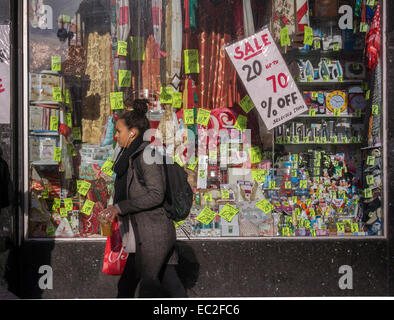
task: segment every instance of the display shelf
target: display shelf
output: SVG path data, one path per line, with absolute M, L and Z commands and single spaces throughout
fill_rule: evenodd
M 336 118 L 340 119 L 343 118 L 347 118 L 362 119 L 362 118 L 365 114 L 366 113 L 362 113 L 360 117 L 352 114 L 344 114 L 339 116 L 324 114 L 316 114 L 315 116 L 311 116 L 308 114 L 302 114 L 295 117 L 296 118 L 312 118 L 310 119 L 319 118 Z
M 59 165 L 59 163 L 55 161 L 32 161 L 30 164 L 34 166 L 50 166 Z
M 30 135 L 39 136 L 59 136 L 59 132 L 57 131 L 38 131 L 34 130 L 29 132 Z

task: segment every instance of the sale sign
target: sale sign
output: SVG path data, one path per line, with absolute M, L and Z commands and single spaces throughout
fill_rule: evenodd
M 244 84 L 248 93 L 265 124 L 269 130 L 283 123 L 308 110 L 295 82 L 268 29 L 265 28 L 259 32 L 247 38 L 226 47 L 224 47 L 231 60 L 237 72 Z

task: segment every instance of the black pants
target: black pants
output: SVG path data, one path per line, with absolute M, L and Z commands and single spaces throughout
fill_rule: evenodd
M 169 265 L 167 264 L 163 265 L 159 278 L 157 281 L 146 279 L 141 279 L 136 264 L 135 254 L 129 254 L 124 270 L 118 283 L 118 298 L 134 298 L 138 285 L 138 290 L 137 297 L 146 298 L 162 297 L 165 298 L 180 298 L 187 297 L 186 291 L 176 272 L 175 265 Z

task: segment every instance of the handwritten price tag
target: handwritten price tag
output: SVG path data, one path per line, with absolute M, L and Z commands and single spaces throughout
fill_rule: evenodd
M 72 117 L 71 113 L 65 113 L 65 121 L 67 126 L 71 128 L 72 126 Z
M 366 164 L 369 166 L 374 166 L 375 162 L 375 157 L 373 156 L 368 156 L 367 159 Z
M 307 180 L 300 180 L 300 185 L 299 183 L 300 189 L 306 189 L 308 188 L 308 184 Z
M 107 158 L 107 159 L 101 168 L 101 171 L 107 175 L 110 176 L 112 176 L 114 173 L 112 169 L 114 162 L 110 159 L 112 158 Z
M 264 182 L 265 180 L 265 170 L 261 169 L 253 169 L 251 170 L 252 174 L 252 179 L 257 182 Z
M 53 159 L 54 161 L 59 162 L 61 161 L 62 149 L 60 147 L 56 147 L 54 148 Z
M 374 185 L 374 176 L 372 175 L 367 175 L 366 177 L 366 181 L 368 185 Z
M 257 147 L 252 147 L 251 149 L 250 147 L 248 151 L 250 156 L 251 162 L 253 164 L 260 163 L 262 159 L 262 157 L 260 149 Z
M 57 116 L 51 116 L 50 119 L 50 130 L 53 131 L 58 131 L 58 121 L 59 121 Z
M 275 209 L 275 208 L 270 202 L 265 199 L 263 199 L 261 200 L 254 205 L 263 211 L 263 212 L 267 214 L 271 212 L 271 211 Z
M 185 125 L 190 125 L 194 124 L 194 109 L 183 109 L 183 116 Z
M 52 56 L 51 59 L 51 70 L 54 71 L 61 71 L 61 57 L 59 56 Z
M 127 42 L 125 41 L 118 41 L 118 43 L 117 54 L 123 56 L 127 56 Z
M 53 92 L 53 100 L 59 102 L 63 101 L 62 100 L 62 92 L 60 87 L 54 87 L 52 88 Z
M 118 82 L 119 87 L 131 87 L 131 71 L 129 70 L 119 70 L 118 75 L 119 82 Z
M 190 159 L 188 163 L 187 168 L 193 171 L 194 171 L 196 167 L 198 162 L 198 158 L 194 157 L 192 158 L 194 159 Z
M 184 50 L 184 56 L 185 70 L 185 74 L 197 73 L 201 72 L 199 70 L 199 53 L 197 49 L 190 49 L 188 50 Z
M 206 206 L 204 208 L 196 218 L 196 220 L 206 225 L 209 225 L 216 215 L 217 214 Z
M 208 126 L 208 124 L 210 117 L 211 112 L 210 110 L 200 109 L 202 108 L 198 109 L 197 118 L 197 123 L 202 125 L 204 126 Z
M 219 217 L 220 216 L 229 222 L 231 222 L 234 217 L 239 211 L 240 210 L 231 205 L 227 203 L 226 204 L 219 213 Z
M 124 109 L 123 98 L 123 92 L 111 92 L 110 95 L 110 101 L 111 109 L 114 110 Z
M 241 131 L 244 131 L 247 127 L 247 117 L 243 116 L 244 115 L 239 115 L 234 126 L 237 129 Z
M 173 108 L 175 108 L 180 109 L 182 106 L 182 93 L 180 92 L 173 92 L 172 95 L 172 104 Z
M 161 87 L 160 90 L 160 103 L 165 104 L 172 104 L 172 103 L 173 95 L 172 97 L 173 91 L 171 87 Z
M 304 26 L 304 44 L 309 45 L 313 45 L 313 30 L 312 28 L 308 26 Z
M 86 199 L 81 210 L 81 212 L 87 215 L 90 215 L 93 208 L 95 204 L 96 203 L 92 201 L 87 199 L 87 201 Z
M 64 204 L 66 211 L 72 211 L 73 209 L 73 203 L 71 198 L 65 198 L 64 200 Z
M 316 115 L 316 109 L 312 108 L 310 109 L 309 110 L 309 116 L 311 117 L 315 117 Z
M 83 180 L 77 180 L 77 190 L 81 195 L 86 196 L 91 186 L 91 183 L 88 182 Z
M 144 37 L 135 37 L 131 36 L 130 39 L 130 46 L 131 52 L 130 56 L 132 61 L 144 61 L 145 59 L 145 41 Z
M 61 202 L 62 201 L 58 198 L 55 198 L 52 206 L 52 211 L 56 211 L 59 207 L 60 209 Z
M 249 95 L 246 95 L 239 103 L 239 104 L 245 113 L 249 113 L 255 106 L 252 101 Z
M 290 45 L 290 40 L 288 26 L 282 28 L 280 32 L 280 39 L 281 45 L 282 47 L 288 45 Z

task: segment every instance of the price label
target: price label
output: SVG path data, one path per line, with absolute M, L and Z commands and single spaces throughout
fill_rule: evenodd
M 344 224 L 342 223 L 336 223 L 338 233 L 339 232 L 344 232 L 345 231 L 344 226 Z
M 374 115 L 378 115 L 379 113 L 379 105 L 372 105 L 372 114 Z
M 263 211 L 263 212 L 267 214 L 271 212 L 271 211 L 275 209 L 275 208 L 270 202 L 265 199 L 263 199 L 261 200 L 254 205 Z
M 70 93 L 69 89 L 66 89 L 65 92 L 65 102 L 66 104 L 70 104 Z
M 196 218 L 196 220 L 206 225 L 209 225 L 216 215 L 216 213 L 206 206 L 204 208 Z
M 70 16 L 68 15 L 62 14 L 62 19 L 63 23 L 70 23 Z
M 272 181 L 269 181 L 269 189 L 275 189 L 276 185 L 276 182 L 274 180 L 270 180 Z
M 221 198 L 226 200 L 230 198 L 230 194 L 229 190 L 221 190 Z
M 199 178 L 204 179 L 206 178 L 206 171 L 204 170 L 200 170 L 198 171 L 199 175 Z
M 343 199 L 345 199 L 346 195 L 346 192 L 344 190 L 340 190 L 339 192 L 338 190 L 338 198 Z
M 180 109 L 182 106 L 182 93 L 180 92 L 175 92 L 175 90 L 172 94 L 172 104 L 173 108 L 175 108 Z
M 50 119 L 50 130 L 53 131 L 58 131 L 58 117 L 56 116 L 51 116 Z
M 310 75 L 308 75 L 306 76 L 307 82 L 312 82 L 313 81 L 313 77 Z
M 111 109 L 114 110 L 124 109 L 123 98 L 123 92 L 111 92 L 110 95 L 110 101 Z
M 249 113 L 255 106 L 249 95 L 246 95 L 239 103 L 239 104 L 245 113 Z
M 336 136 L 331 136 L 330 139 L 331 143 L 338 143 L 338 137 Z
M 132 61 L 144 61 L 145 59 L 145 41 L 144 37 L 137 37 L 131 36 L 130 39 L 130 51 L 131 49 L 130 56 Z
M 297 169 L 291 169 L 291 176 L 295 178 L 295 176 L 296 178 L 298 173 Z
M 180 166 L 183 167 L 184 165 L 184 164 L 179 155 L 180 154 L 176 154 L 173 158 L 176 163 Z
M 353 136 L 351 138 L 351 143 L 357 143 L 357 137 Z
M 316 109 L 312 108 L 310 109 L 309 110 L 309 116 L 311 117 L 315 117 L 316 115 Z
M 337 176 L 342 176 L 342 168 L 336 168 L 335 171 Z
M 127 42 L 125 41 L 118 41 L 117 54 L 120 56 L 127 56 Z
M 42 193 L 42 198 L 44 199 L 48 199 L 49 197 L 49 190 L 46 188 L 45 187 Z
M 319 39 L 315 39 L 314 42 L 314 48 L 316 49 L 320 49 L 321 47 L 321 40 Z
M 311 236 L 316 237 L 317 235 L 316 230 L 315 229 L 311 229 L 310 232 Z
M 342 136 L 341 141 L 342 139 L 342 143 L 347 144 L 349 143 L 348 137 L 344 136 Z
M 300 189 L 306 189 L 308 188 L 308 184 L 307 180 L 300 180 L 300 184 L 299 185 Z
M 253 148 L 249 148 L 248 153 L 249 151 L 250 159 L 251 163 L 253 164 L 260 163 L 262 159 L 262 157 L 260 149 L 257 147 L 251 147 Z
M 160 90 L 160 103 L 165 104 L 172 104 L 173 99 L 173 95 L 172 97 L 173 92 L 172 87 L 161 87 Z
M 310 208 L 309 211 L 310 216 L 313 217 L 315 216 L 315 209 L 314 208 Z
M 338 43 L 334 43 L 333 46 L 333 51 L 339 51 L 339 44 Z
M 185 125 L 190 125 L 194 124 L 194 109 L 183 109 L 183 116 Z
M 257 182 L 264 182 L 265 180 L 265 170 L 261 169 L 253 169 L 251 170 L 252 174 L 252 179 Z
M 242 115 L 239 115 L 234 126 L 237 129 L 241 131 L 244 131 L 247 127 L 247 117 Z
M 323 80 L 327 82 L 328 80 L 329 82 L 329 76 L 327 75 L 323 75 Z
M 73 209 L 73 203 L 71 198 L 65 198 L 64 200 L 64 204 L 66 211 L 72 211 Z
M 52 88 L 53 92 L 53 100 L 58 102 L 62 102 L 62 92 L 60 87 L 54 87 Z
M 198 73 L 200 72 L 199 61 L 199 53 L 197 49 L 191 49 L 187 50 L 184 50 L 184 56 L 185 70 L 185 74 Z
M 107 158 L 107 159 L 101 168 L 101 171 L 106 174 L 106 175 L 111 176 L 114 174 L 113 170 L 112 170 L 114 163 L 111 159 L 112 158 Z
M 285 136 L 284 139 L 284 143 L 288 144 L 292 141 L 291 140 L 290 136 Z
M 86 196 L 91 186 L 91 183 L 88 182 L 83 180 L 77 180 L 77 190 L 81 195 Z
M 207 192 L 204 196 L 205 202 L 212 202 L 212 194 L 208 193 Z
M 59 207 L 60 209 L 61 202 L 62 201 L 58 198 L 55 198 L 52 206 L 52 211 L 56 211 Z
M 67 212 L 66 208 L 60 208 L 59 212 L 60 210 L 60 216 L 63 217 L 67 217 Z
M 366 188 L 368 189 L 364 189 L 363 192 L 363 197 L 366 199 L 372 198 L 373 194 L 372 193 L 372 189 L 370 188 Z
M 332 190 L 330 191 L 329 192 L 330 198 L 332 199 L 336 199 L 337 198 L 336 193 L 336 191 Z
M 227 203 L 226 204 L 219 213 L 219 217 L 220 216 L 229 222 L 231 222 L 234 217 L 239 211 L 240 210 L 231 205 Z
M 76 127 L 72 128 L 73 135 L 73 139 L 76 140 L 81 140 L 81 128 L 79 127 Z
M 288 45 L 290 45 L 290 40 L 288 26 L 282 28 L 280 32 L 280 39 L 281 45 L 282 47 Z
M 61 71 L 61 57 L 59 56 L 51 56 L 51 70 L 54 71 Z
M 327 143 L 327 137 L 320 137 L 320 143 L 324 144 Z
M 62 149 L 60 147 L 56 147 L 54 148 L 53 159 L 54 161 L 59 162 L 61 161 Z
M 304 137 L 303 138 L 303 143 L 308 144 L 309 142 L 309 138 L 310 137 L 306 136 Z
M 119 70 L 118 75 L 118 86 L 121 87 L 131 87 L 131 71 L 129 70 Z
M 313 140 L 315 144 L 319 144 L 320 142 L 320 138 L 317 136 L 315 136 Z
M 198 158 L 194 157 L 192 158 L 194 159 L 190 159 L 188 163 L 187 168 L 193 171 L 194 171 L 196 167 L 198 162 Z
M 352 233 L 359 232 L 359 227 L 357 223 L 352 223 L 351 226 L 351 231 Z
M 96 203 L 88 199 L 86 199 L 81 210 L 81 212 L 87 215 L 90 215 L 95 204 Z
M 375 162 L 375 157 L 373 156 L 368 156 L 367 159 L 366 164 L 369 166 L 374 166 Z
M 71 128 L 72 126 L 72 117 L 71 113 L 65 113 L 65 121 L 67 126 Z
M 285 189 L 291 189 L 292 188 L 292 184 L 291 181 L 285 181 Z
M 313 30 L 312 28 L 308 26 L 304 26 L 304 44 L 312 46 L 313 44 Z
M 367 90 L 366 94 L 365 95 L 365 99 L 368 100 L 370 99 L 370 90 Z
M 334 116 L 339 117 L 341 116 L 341 110 L 339 109 L 334 109 Z
M 320 174 L 320 168 L 317 167 L 313 169 L 313 172 L 314 176 L 319 176 Z
M 375 4 L 375 0 L 367 0 L 367 5 L 373 7 Z
M 173 221 L 174 225 L 176 228 L 181 225 L 184 224 L 184 220 L 180 221 L 179 222 L 177 221 Z
M 291 236 L 290 229 L 290 228 L 286 226 L 287 227 L 283 227 L 282 230 L 282 236 Z
M 299 136 L 296 135 L 292 137 L 292 143 L 295 144 L 299 144 Z
M 197 117 L 197 123 L 202 125 L 204 126 L 208 126 L 209 121 L 211 112 L 210 110 L 203 109 L 199 108 L 198 110 Z
M 343 76 L 337 76 L 338 83 L 339 82 L 343 82 Z
M 276 144 L 282 144 L 283 142 L 282 136 L 278 137 L 276 139 Z
M 361 22 L 360 25 L 360 32 L 363 32 L 364 33 L 368 31 L 368 24 L 365 22 Z
M 372 175 L 367 175 L 366 177 L 366 181 L 368 185 L 374 185 L 374 176 Z

